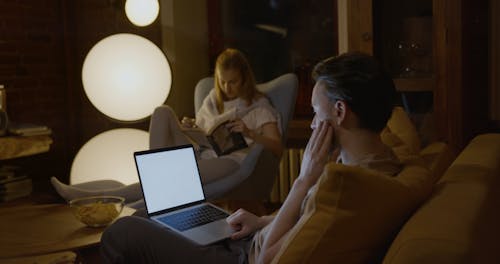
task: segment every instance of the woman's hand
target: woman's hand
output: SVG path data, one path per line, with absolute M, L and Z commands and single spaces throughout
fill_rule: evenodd
M 253 131 L 251 131 L 241 119 L 237 119 L 228 123 L 227 126 L 230 130 L 232 132 L 241 132 L 244 136 L 248 137 L 253 138 L 252 133 L 253 135 Z
M 230 122 L 226 126 L 233 132 L 241 132 L 244 136 L 253 140 L 253 141 L 263 145 L 267 149 L 271 151 L 275 155 L 278 157 L 281 157 L 283 147 L 279 130 L 276 122 L 271 122 L 263 124 L 261 127 L 262 134 L 257 133 L 256 131 L 248 128 L 244 122 L 240 118 Z
M 330 159 L 333 137 L 333 128 L 330 123 L 326 120 L 320 122 L 319 126 L 314 130 L 304 152 L 299 178 L 306 182 L 309 187 L 315 184 L 322 172 L 326 164 Z
M 181 121 L 181 127 L 186 128 L 195 128 L 196 126 L 196 122 L 195 118 L 191 118 L 184 116 Z
M 267 224 L 262 217 L 259 217 L 243 209 L 238 209 L 238 210 L 225 219 L 236 232 L 232 234 L 231 238 L 234 240 L 243 238 L 251 234 L 260 229 Z

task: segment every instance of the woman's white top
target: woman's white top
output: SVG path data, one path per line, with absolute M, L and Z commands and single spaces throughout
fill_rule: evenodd
M 254 100 L 251 105 L 247 105 L 246 101 L 240 98 L 238 98 L 224 102 L 224 112 L 219 115 L 215 102 L 215 90 L 213 89 L 205 99 L 200 109 L 196 115 L 196 125 L 206 132 L 224 120 L 234 120 L 239 118 L 244 122 L 248 129 L 254 130 L 257 134 L 263 134 L 262 127 L 265 123 L 276 122 L 281 134 L 281 129 L 279 123 L 279 114 L 271 105 L 268 99 L 264 96 Z M 219 157 L 232 159 L 240 164 L 246 156 L 250 148 L 247 148 Z M 202 153 L 201 158 L 215 158 L 217 156 L 213 150 L 207 150 Z M 249 146 L 254 143 L 252 139 L 244 137 Z

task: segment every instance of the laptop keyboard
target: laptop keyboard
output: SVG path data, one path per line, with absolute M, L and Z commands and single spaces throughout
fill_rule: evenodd
M 178 230 L 183 231 L 199 226 L 221 219 L 226 218 L 228 214 L 216 208 L 209 205 L 204 205 L 177 213 L 159 218 L 157 219 L 164 223 L 165 223 Z

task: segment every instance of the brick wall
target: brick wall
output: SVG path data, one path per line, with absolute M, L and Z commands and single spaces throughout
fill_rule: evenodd
M 61 6 L 59 1 L 14 1 L 0 0 L 0 83 L 5 85 L 7 92 L 7 109 L 10 120 L 17 122 L 28 122 L 49 125 L 54 131 L 54 139 L 53 150 L 47 154 L 26 158 L 5 161 L 1 163 L 18 164 L 27 169 L 36 179 L 48 175 L 63 174 L 68 168 L 66 132 L 67 128 L 64 121 L 67 117 L 67 109 L 65 93 L 66 85 L 66 74 L 64 64 L 64 49 L 61 18 Z M 57 160 L 62 160 L 62 164 L 57 164 Z
M 147 128 L 148 120 L 135 124 L 120 124 L 105 117 L 94 108 L 85 96 L 81 82 L 81 70 L 84 58 L 93 45 L 103 38 L 115 33 L 134 33 L 145 37 L 159 45 L 161 34 L 159 21 L 145 28 L 134 27 L 127 19 L 124 12 L 124 0 L 0 0 L 0 84 L 4 84 L 7 90 L 7 108 L 10 120 L 18 122 L 30 122 L 48 125 L 53 131 L 53 145 L 50 153 L 1 162 L 17 164 L 27 168 L 32 171 L 33 176 L 40 180 L 42 189 L 46 187 L 46 179 L 53 175 L 65 181 L 68 179 L 71 163 L 77 151 L 87 140 L 99 133 L 112 128 L 125 127 Z

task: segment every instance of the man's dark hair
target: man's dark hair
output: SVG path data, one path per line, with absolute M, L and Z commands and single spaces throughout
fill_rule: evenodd
M 326 85 L 326 95 L 332 103 L 338 100 L 345 101 L 359 119 L 360 127 L 366 129 L 376 132 L 380 132 L 385 126 L 391 115 L 396 99 L 396 92 L 393 80 L 383 69 L 379 63 L 371 56 L 360 52 L 352 52 L 333 57 L 328 58 L 318 63 L 314 68 L 312 72 L 312 76 L 315 81 L 324 81 Z

